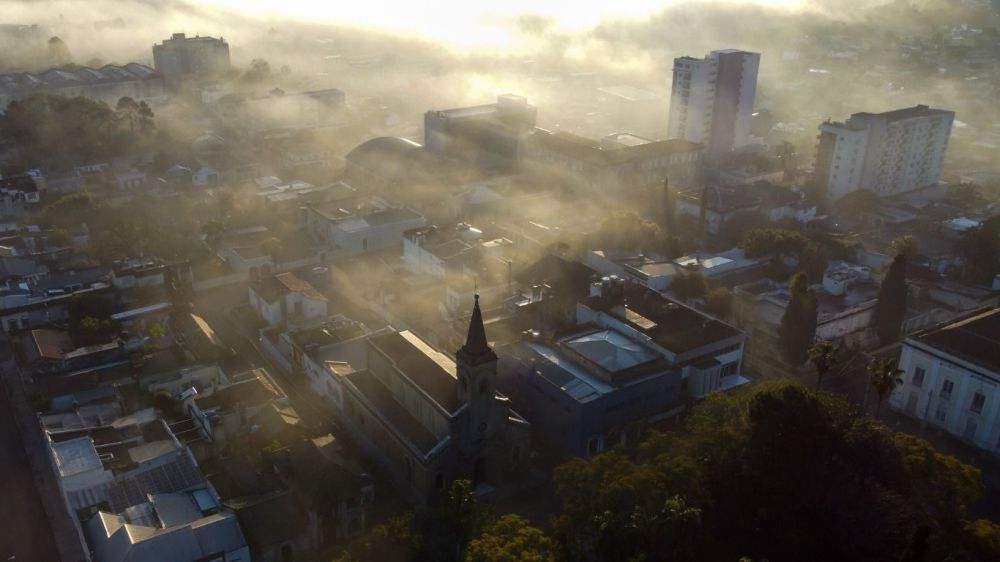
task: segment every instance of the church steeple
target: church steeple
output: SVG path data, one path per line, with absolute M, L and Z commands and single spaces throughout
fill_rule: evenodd
M 471 356 L 477 356 L 487 354 L 492 352 L 487 341 L 482 315 L 479 303 L 479 295 L 476 293 L 474 306 L 471 317 L 466 341 L 462 349 L 465 353 Z

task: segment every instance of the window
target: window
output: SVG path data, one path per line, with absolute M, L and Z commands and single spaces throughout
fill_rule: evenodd
M 444 477 L 442 473 L 438 473 L 435 478 L 435 489 L 439 491 L 444 489 Z
M 479 389 L 479 394 L 481 395 L 485 395 L 489 392 L 489 387 L 488 380 L 485 379 L 480 382 Z
M 914 386 L 918 387 L 922 387 L 925 377 L 925 369 L 918 367 L 915 370 L 911 381 Z
M 463 375 L 461 377 L 460 375 L 460 380 L 461 390 L 463 394 L 467 394 L 468 392 L 468 382 L 467 378 Z
M 593 456 L 600 452 L 600 437 L 593 437 L 588 440 L 587 451 L 588 456 Z
M 737 373 L 738 362 L 731 362 L 721 367 L 719 374 L 721 378 Z
M 973 413 L 981 413 L 983 409 L 985 402 L 985 396 L 977 391 L 974 395 L 970 409 Z
M 945 404 L 939 404 L 936 409 L 935 416 L 936 421 L 941 422 L 945 422 L 947 417 L 947 408 Z
M 944 399 L 950 399 L 954 387 L 954 383 L 950 380 L 945 380 L 942 385 L 941 396 Z

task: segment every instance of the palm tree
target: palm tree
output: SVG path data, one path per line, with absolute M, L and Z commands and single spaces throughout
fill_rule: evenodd
M 816 389 L 820 390 L 824 376 L 833 368 L 837 361 L 837 351 L 830 342 L 822 341 L 812 346 L 808 352 L 809 359 L 816 370 L 817 374 L 817 380 Z
M 897 363 L 895 359 L 889 358 L 873 358 L 867 367 L 867 371 L 872 385 L 876 391 L 878 399 L 875 416 L 879 420 L 881 407 L 884 400 L 896 387 L 902 383 L 902 370 L 897 368 Z

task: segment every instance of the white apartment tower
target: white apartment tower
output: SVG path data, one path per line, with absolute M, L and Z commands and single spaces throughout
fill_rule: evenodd
M 868 189 L 881 196 L 889 196 L 933 186 L 938 183 L 942 165 L 954 117 L 954 112 L 918 106 L 876 114 L 868 113 L 855 113 L 844 123 L 829 121 L 821 124 L 815 169 L 816 179 L 825 189 L 826 197 L 834 201 L 853 191 Z
M 669 123 L 668 131 L 670 138 L 678 138 L 705 144 L 705 157 L 708 162 L 718 162 L 737 149 L 750 143 L 751 117 L 755 99 L 757 77 L 761 54 L 739 50 L 728 49 L 713 51 L 703 59 L 688 57 L 676 58 L 674 62 Z

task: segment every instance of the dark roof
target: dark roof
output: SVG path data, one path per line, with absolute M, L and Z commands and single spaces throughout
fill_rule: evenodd
M 894 121 L 908 119 L 918 117 L 931 116 L 952 113 L 945 110 L 932 109 L 925 105 L 918 105 L 913 107 L 905 108 L 884 112 L 876 115 L 890 121 Z M 872 115 L 863 112 L 862 115 Z
M 372 483 L 371 477 L 364 471 L 354 458 L 348 455 L 341 444 L 332 435 L 328 434 L 312 439 L 303 438 L 293 442 L 283 449 L 273 452 L 270 457 L 276 469 L 287 478 L 299 494 L 319 502 L 327 500 L 344 501 L 358 496 L 362 488 Z
M 67 353 L 76 349 L 68 332 L 63 330 L 47 329 L 36 329 L 30 331 L 39 356 L 42 358 L 59 360 L 64 358 Z
M 351 382 L 361 393 L 378 413 L 385 418 L 393 431 L 403 436 L 418 449 L 421 453 L 426 454 L 440 441 L 430 432 L 399 403 L 388 388 L 369 371 L 365 370 L 349 374 L 345 378 Z
M 13 191 L 19 191 L 29 193 L 38 192 L 38 189 L 36 181 L 34 177 L 27 175 L 22 175 L 5 178 L 0 178 L 0 189 L 5 189 Z
M 559 294 L 569 292 L 571 297 L 575 299 L 582 298 L 588 294 L 590 285 L 597 275 L 596 271 L 583 263 L 576 261 L 569 261 L 554 255 L 549 254 L 543 257 L 516 275 L 518 282 L 524 285 L 545 284 L 550 286 Z
M 468 329 L 466 342 L 462 348 L 462 351 L 471 356 L 478 356 L 492 353 L 486 337 L 482 314 L 479 302 L 479 295 L 475 294 L 475 301 Z
M 658 158 L 675 154 L 701 150 L 702 145 L 681 139 L 672 139 L 652 142 L 640 145 L 611 149 L 602 149 L 600 143 L 594 140 L 563 131 L 553 133 L 538 130 L 530 137 L 530 141 L 550 151 L 581 160 L 586 160 L 597 166 L 626 164 L 635 161 Z
M 349 152 L 344 158 L 350 162 L 360 164 L 378 164 L 379 160 L 386 158 L 405 158 L 411 156 L 413 151 L 421 149 L 422 145 L 410 140 L 397 137 L 376 137 L 360 144 Z
M 262 279 L 254 286 L 256 293 L 267 302 L 272 303 L 292 292 L 300 292 L 312 299 L 326 301 L 327 299 L 320 293 L 308 282 L 298 277 L 293 272 L 286 272 Z
M 365 221 L 372 226 L 378 226 L 406 220 L 418 219 L 422 217 L 420 214 L 408 208 L 389 208 L 387 209 L 375 211 L 363 216 Z
M 990 370 L 1000 373 L 1000 308 L 991 308 L 978 310 L 952 321 L 943 324 L 917 335 L 912 339 Z
M 176 452 L 176 457 L 170 462 L 136 473 L 126 474 L 119 482 L 108 489 L 108 503 L 112 512 L 119 513 L 130 507 L 147 501 L 147 495 L 151 493 L 170 493 L 182 491 L 204 482 L 204 478 L 185 450 Z
M 456 376 L 447 369 L 454 369 L 452 361 L 408 330 L 403 332 L 392 332 L 373 337 L 369 340 L 370 344 L 387 356 L 397 369 L 416 386 L 421 389 L 442 408 L 449 412 L 455 411 L 458 407 L 457 386 Z
M 761 199 L 749 190 L 742 187 L 738 188 L 720 187 L 708 187 L 702 190 L 690 190 L 679 193 L 680 198 L 700 205 L 703 197 L 707 197 L 706 202 L 706 209 L 722 214 L 745 209 L 752 209 L 760 205 Z
M 280 491 L 261 496 L 231 499 L 225 502 L 225 506 L 234 511 L 249 545 L 256 556 L 269 547 L 297 539 L 309 526 L 309 518 L 305 507 L 296 495 L 290 491 Z
M 741 335 L 742 332 L 735 328 L 666 297 L 657 292 L 635 283 L 626 283 L 624 291 L 624 307 L 621 300 L 599 296 L 588 297 L 581 302 L 593 309 L 605 312 L 651 338 L 656 343 L 677 354 L 684 353 L 709 344 Z
M 239 404 L 245 407 L 261 404 L 281 397 L 281 393 L 259 370 L 254 372 L 256 376 L 220 387 L 210 394 L 195 399 L 198 405 L 203 409 L 221 408 L 227 410 Z

